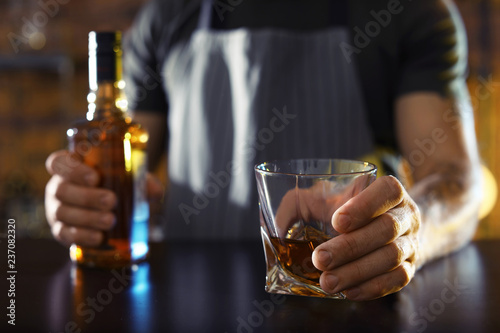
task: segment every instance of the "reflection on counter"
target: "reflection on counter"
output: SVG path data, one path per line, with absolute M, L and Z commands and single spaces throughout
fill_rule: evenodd
M 136 332 L 145 332 L 152 331 L 148 325 L 153 303 L 150 282 L 150 267 L 148 262 L 128 268 L 109 270 L 103 270 L 84 268 L 71 263 L 67 264 L 53 276 L 49 292 L 53 295 L 49 315 L 56 331 L 62 331 L 79 332 L 92 331 L 92 327 L 113 329 L 117 322 L 124 319 L 116 316 L 116 308 L 127 309 L 126 313 L 132 314 L 131 319 L 132 325 L 129 330 Z M 61 306 L 67 303 L 68 296 L 72 298 L 73 309 L 65 309 Z M 72 317 L 71 321 L 63 322 L 60 318 Z M 69 289 L 67 285 L 67 281 L 72 281 Z M 72 311 L 71 315 L 66 315 L 67 311 Z M 118 298 L 122 304 L 116 304 Z M 64 294 L 70 289 L 69 295 Z
M 458 298 L 466 299 L 469 304 L 478 309 L 485 307 L 485 301 L 482 296 L 485 295 L 485 289 L 483 266 L 478 250 L 475 246 L 471 245 L 465 248 L 458 254 L 453 254 L 456 260 L 439 260 L 426 266 L 417 273 L 411 283 L 398 294 L 398 303 L 397 310 L 403 327 L 409 332 L 423 332 L 433 322 L 449 308 L 453 307 Z M 460 327 L 464 331 L 481 331 L 476 322 L 475 327 Z M 436 276 L 443 276 L 441 283 L 436 283 Z M 463 309 L 463 317 L 469 316 L 467 309 Z

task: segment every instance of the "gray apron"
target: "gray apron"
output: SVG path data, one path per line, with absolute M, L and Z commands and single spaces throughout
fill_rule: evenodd
M 259 238 L 258 206 L 253 169 L 256 163 L 277 159 L 319 157 L 328 158 L 356 158 L 371 151 L 373 147 L 372 136 L 369 129 L 361 86 L 355 63 L 348 63 L 338 44 L 349 41 L 350 33 L 346 27 L 335 27 L 313 32 L 297 32 L 275 29 L 255 29 L 215 30 L 210 28 L 210 1 L 205 1 L 199 26 L 188 39 L 179 41 L 170 49 L 162 70 L 169 102 L 168 126 L 169 130 L 168 162 L 170 186 L 167 208 L 166 238 Z

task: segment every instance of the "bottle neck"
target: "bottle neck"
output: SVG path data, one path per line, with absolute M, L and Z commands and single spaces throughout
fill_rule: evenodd
M 95 86 L 96 89 L 91 91 L 88 95 L 88 108 L 87 119 L 92 120 L 110 117 L 125 118 L 126 106 L 123 91 L 120 84 L 124 81 L 115 81 L 107 80 L 98 82 Z
M 123 94 L 124 82 L 122 79 L 122 67 L 121 32 L 107 32 L 101 33 L 91 32 L 89 35 L 89 80 L 90 92 L 88 96 L 88 108 L 87 119 L 90 120 L 108 117 L 115 117 L 124 118 L 127 105 L 124 93 Z

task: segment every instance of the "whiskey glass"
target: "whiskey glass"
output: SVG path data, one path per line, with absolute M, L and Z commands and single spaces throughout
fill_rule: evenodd
M 312 263 L 312 253 L 318 245 L 338 235 L 337 231 L 332 227 L 331 218 L 336 209 L 363 190 L 376 179 L 377 167 L 367 162 L 341 159 L 298 159 L 267 162 L 256 165 L 254 169 L 257 182 L 259 201 L 261 234 L 264 248 L 267 269 L 265 288 L 267 292 L 284 294 L 344 299 L 343 293 L 330 294 L 323 291 L 318 283 L 321 273 Z

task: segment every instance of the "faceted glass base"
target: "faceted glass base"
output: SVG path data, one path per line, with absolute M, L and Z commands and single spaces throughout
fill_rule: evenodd
M 342 293 L 330 294 L 323 291 L 317 282 L 306 279 L 291 272 L 285 268 L 283 264 L 279 260 L 278 252 L 274 247 L 265 231 L 261 229 L 262 238 L 264 247 L 267 269 L 265 290 L 270 293 L 275 293 L 293 295 L 319 297 L 337 299 L 346 299 L 345 295 Z

